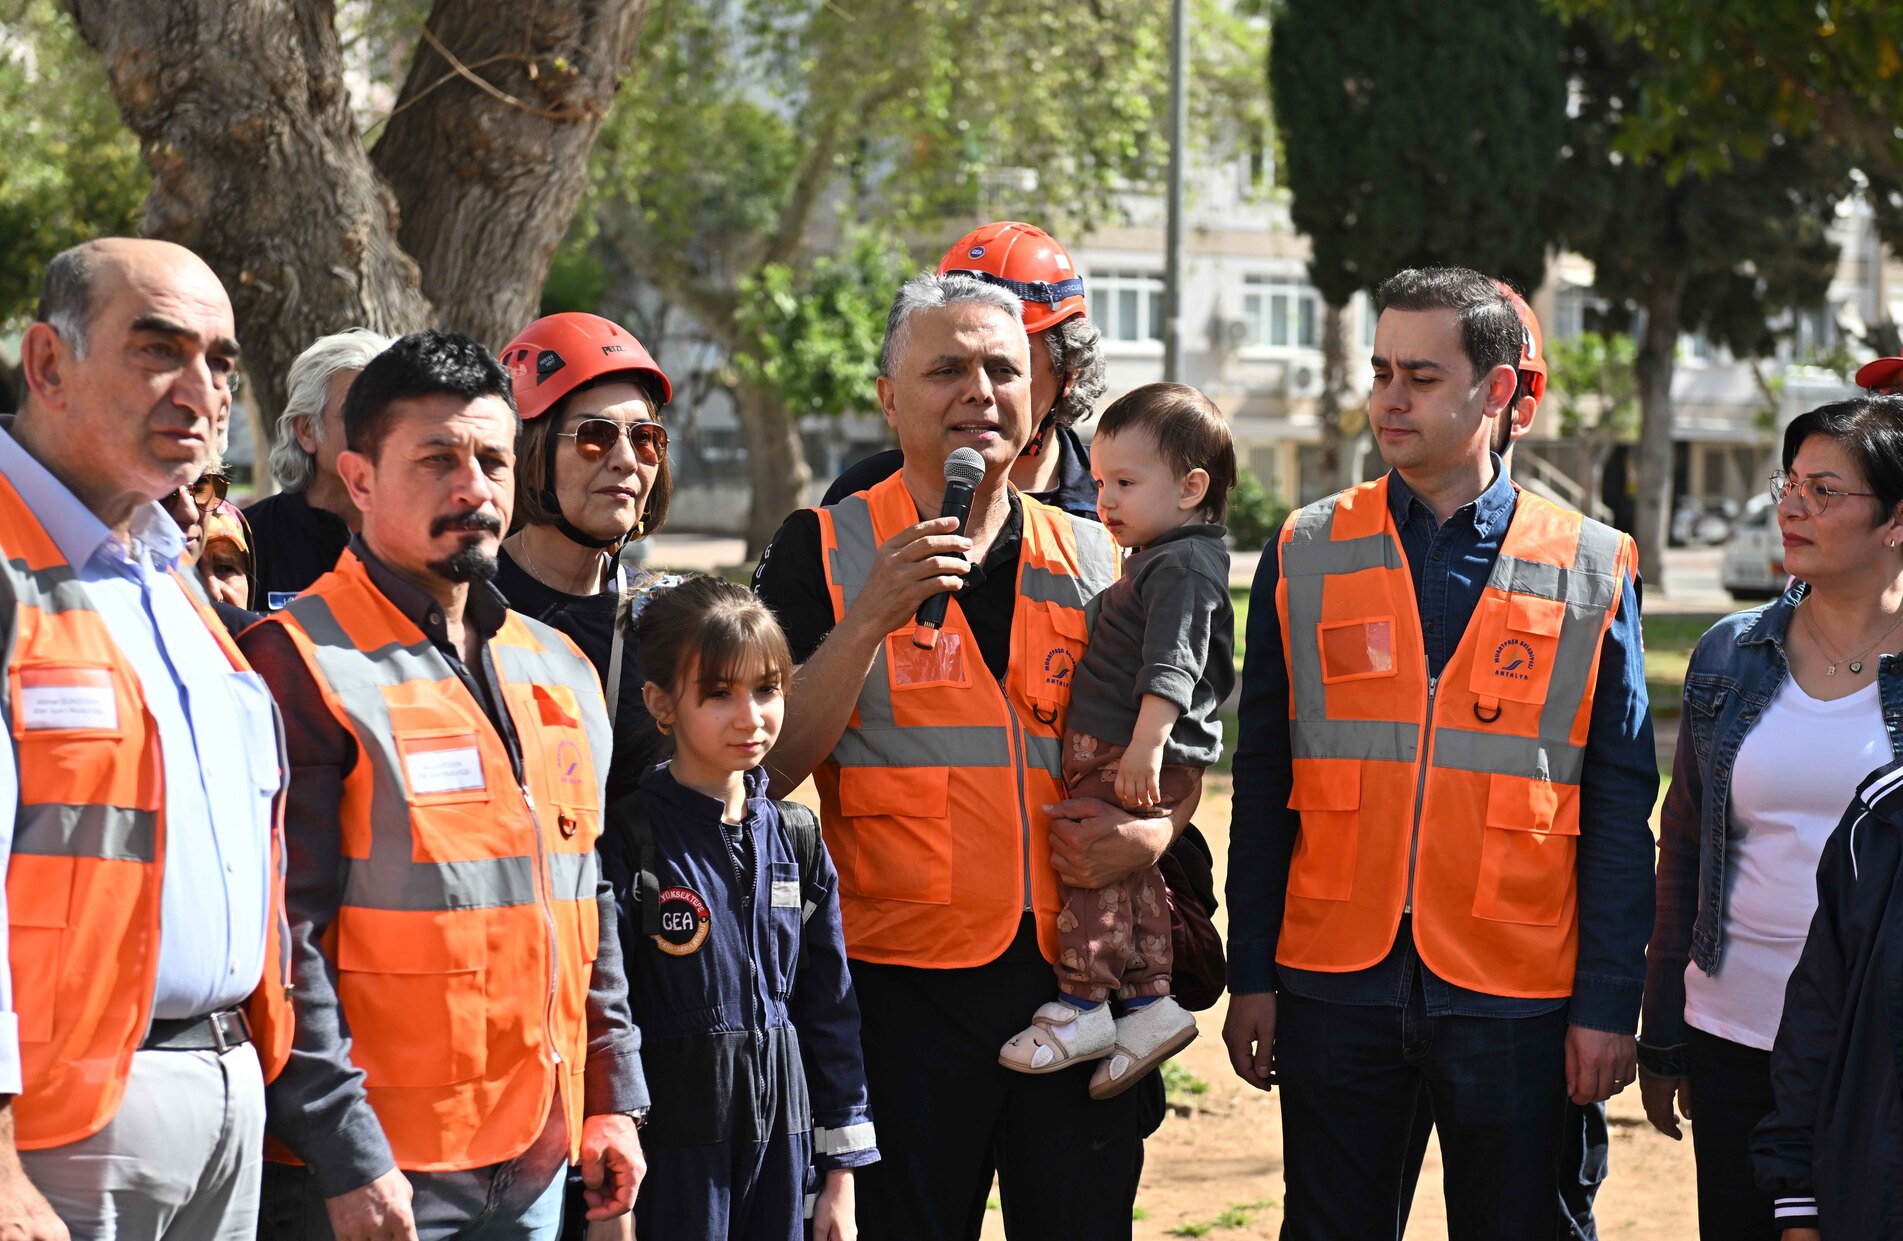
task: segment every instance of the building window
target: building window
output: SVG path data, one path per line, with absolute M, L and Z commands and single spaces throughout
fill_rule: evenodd
M 1116 341 L 1161 341 L 1163 336 L 1163 305 L 1164 281 L 1160 274 L 1128 271 L 1107 271 L 1091 274 L 1086 283 L 1093 319 L 1101 315 L 1100 324 L 1105 338 Z
M 1245 277 L 1241 314 L 1248 328 L 1244 342 L 1252 347 L 1319 349 L 1320 300 L 1316 290 L 1297 278 L 1251 275 Z

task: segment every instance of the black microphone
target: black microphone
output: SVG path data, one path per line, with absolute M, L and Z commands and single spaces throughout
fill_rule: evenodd
M 982 455 L 969 446 L 956 448 L 946 460 L 944 467 L 946 485 L 940 508 L 939 517 L 956 517 L 958 524 L 954 534 L 963 536 L 976 486 L 983 480 L 986 468 Z M 946 614 L 949 592 L 941 592 L 928 598 L 918 609 L 912 643 L 922 649 L 934 649 Z

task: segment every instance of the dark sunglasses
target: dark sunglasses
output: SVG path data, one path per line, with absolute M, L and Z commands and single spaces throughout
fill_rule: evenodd
M 555 433 L 560 436 L 573 439 L 577 453 L 584 461 L 595 462 L 606 456 L 624 433 L 640 462 L 658 465 L 667 455 L 668 433 L 660 423 L 651 421 L 626 423 L 604 418 L 587 418 L 578 423 L 573 431 Z
M 200 511 L 207 511 L 226 499 L 229 488 L 229 477 L 221 473 L 207 472 L 199 477 L 197 481 L 182 489 L 187 492 Z

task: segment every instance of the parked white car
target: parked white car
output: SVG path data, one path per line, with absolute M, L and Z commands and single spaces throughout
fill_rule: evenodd
M 1724 547 L 1721 563 L 1721 584 L 1726 591 L 1741 602 L 1774 598 L 1782 593 L 1789 581 L 1784 566 L 1783 546 L 1774 506 L 1767 503 L 1749 511 L 1737 520 Z

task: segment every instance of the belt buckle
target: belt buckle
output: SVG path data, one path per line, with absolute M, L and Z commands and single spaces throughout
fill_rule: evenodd
M 248 1018 L 242 1009 L 230 1009 L 209 1014 L 209 1021 L 216 1051 L 221 1055 L 234 1047 L 244 1044 L 250 1037 Z M 231 1036 L 227 1036 L 227 1023 L 236 1028 Z

